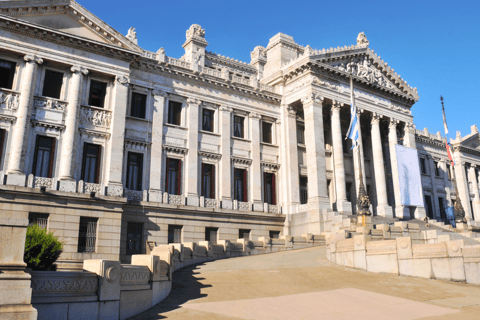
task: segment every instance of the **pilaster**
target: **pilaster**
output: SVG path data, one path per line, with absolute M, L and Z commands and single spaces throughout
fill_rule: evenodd
M 232 176 L 231 167 L 231 150 L 230 152 L 231 144 L 231 114 L 233 110 L 231 107 L 225 106 L 221 106 L 219 109 L 220 128 L 221 138 L 221 151 L 222 157 L 220 161 L 219 176 L 219 192 L 220 190 L 219 198 L 221 201 L 221 207 L 227 209 L 233 209 L 233 204 L 231 196 L 232 195 L 231 188 L 231 180 Z
M 31 107 L 33 104 L 33 99 L 35 84 L 36 82 L 37 66 L 43 63 L 43 60 L 35 55 L 28 54 L 24 56 L 25 66 L 23 70 L 21 79 L 19 104 L 16 114 L 16 121 L 13 130 L 8 171 L 6 184 L 11 185 L 25 186 L 25 180 L 26 176 L 24 171 L 25 149 L 27 137 L 28 137 L 29 123 L 30 116 L 32 112 Z
M 382 142 L 380 130 L 380 122 L 381 116 L 377 114 L 373 114 L 371 122 L 372 149 L 373 155 L 375 177 L 375 181 L 377 198 L 377 215 L 388 217 L 393 217 L 393 210 L 388 204 L 387 192 L 385 174 L 385 167 L 382 148 Z
M 252 162 L 250 172 L 250 181 L 246 181 L 251 189 L 249 200 L 250 198 L 253 202 L 253 211 L 263 211 L 262 190 L 262 185 L 260 154 L 260 123 L 261 115 L 252 112 L 249 115 L 251 122 L 250 128 L 251 132 L 251 150 Z
M 200 99 L 190 98 L 187 100 L 188 108 L 187 112 L 188 116 L 187 121 L 188 131 L 188 140 L 187 145 L 188 149 L 188 153 L 186 161 L 186 169 L 184 178 L 185 180 L 185 194 L 187 202 L 187 205 L 195 206 L 199 206 L 198 181 L 199 177 L 198 172 L 198 136 L 199 114 L 199 110 L 201 103 Z
M 323 99 L 324 98 L 312 93 L 302 99 L 305 119 L 305 134 L 307 157 L 308 189 L 308 199 L 309 209 L 330 209 L 330 204 L 327 189 L 326 167 L 325 150 L 324 134 L 323 115 L 322 111 L 323 107 Z
M 405 132 L 404 136 L 405 146 L 411 148 L 416 149 L 415 132 L 415 125 L 412 123 L 405 123 L 405 127 L 404 128 Z

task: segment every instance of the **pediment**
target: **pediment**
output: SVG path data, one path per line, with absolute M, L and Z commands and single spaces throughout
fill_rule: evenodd
M 480 136 L 477 132 L 476 134 L 470 137 L 469 137 L 463 141 L 462 141 L 461 145 L 472 149 L 480 150 Z
M 71 34 L 77 36 L 111 45 L 129 49 L 139 52 L 143 51 L 136 43 L 116 30 L 74 1 L 62 0 L 33 0 L 31 1 L 0 1 L 0 13 L 24 21 L 41 26 Z

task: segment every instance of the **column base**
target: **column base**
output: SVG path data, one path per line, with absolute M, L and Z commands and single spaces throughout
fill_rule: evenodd
M 21 173 L 12 172 L 7 174 L 6 184 L 9 185 L 11 185 L 25 187 L 26 179 L 26 175 L 22 173 Z
M 186 205 L 191 206 L 199 207 L 199 197 L 194 195 L 189 195 L 187 196 L 186 197 Z
M 414 214 L 416 219 L 421 220 L 423 220 L 426 216 L 426 212 L 425 207 L 421 206 L 419 206 L 415 208 L 415 212 Z
M 403 206 L 396 206 L 395 209 L 395 216 L 396 218 L 405 219 L 410 219 L 410 210 L 408 206 Z
M 393 211 L 392 207 L 386 204 L 379 204 L 377 207 L 377 215 L 380 216 L 388 218 L 393 218 Z
M 357 226 L 363 227 L 363 222 L 365 222 L 365 226 L 371 229 L 373 228 L 372 217 L 372 215 L 357 215 Z
M 265 212 L 264 211 L 264 204 L 260 202 L 254 202 L 253 205 L 253 211 Z
M 349 215 L 353 214 L 352 213 L 352 207 L 351 202 L 347 201 L 348 200 L 344 200 L 342 201 L 337 201 L 337 211 L 342 214 Z
M 73 193 L 77 192 L 77 184 L 75 180 L 60 180 L 59 183 L 59 191 L 68 192 L 73 192 Z
M 148 201 L 153 202 L 163 203 L 163 195 L 162 191 L 158 189 L 154 189 L 150 188 L 148 192 Z
M 32 320 L 37 320 L 38 314 L 37 310 L 30 304 L 28 305 L 0 305 L 0 319 L 11 319 Z
M 123 185 L 114 183 L 109 183 L 109 184 L 107 187 L 107 196 L 118 197 L 123 197 Z
M 331 210 L 330 201 L 331 200 L 327 197 L 317 197 L 313 198 L 309 198 L 308 201 L 308 210 L 318 210 L 327 209 Z
M 221 201 L 221 208 L 224 209 L 231 209 L 232 211 L 233 207 L 233 201 L 229 199 L 224 199 L 222 200 Z

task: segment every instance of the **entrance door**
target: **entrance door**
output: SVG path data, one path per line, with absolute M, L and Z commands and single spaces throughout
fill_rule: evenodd
M 439 204 L 441 219 L 444 221 L 446 221 L 446 215 L 444 207 L 443 198 L 440 198 L 439 196 L 438 201 L 439 199 Z

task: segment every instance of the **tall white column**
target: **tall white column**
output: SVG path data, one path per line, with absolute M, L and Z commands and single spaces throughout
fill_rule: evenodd
M 261 115 L 254 113 L 250 113 L 249 116 L 251 120 L 250 131 L 251 129 L 251 148 L 252 164 L 250 170 L 250 181 L 247 181 L 248 185 L 251 189 L 250 195 L 252 196 L 247 199 L 251 202 L 253 201 L 253 211 L 263 211 L 262 192 L 261 162 L 260 161 L 260 123 Z
M 479 220 L 480 222 L 480 197 L 478 183 L 476 171 L 477 165 L 471 165 L 470 170 L 470 179 L 473 191 L 475 197 L 473 200 L 474 214 L 475 220 Z
M 323 98 L 313 94 L 308 94 L 302 101 L 305 119 L 305 134 L 307 157 L 308 189 L 308 201 L 309 209 L 330 209 L 330 203 L 327 191 L 326 165 L 325 152 L 323 116 L 322 107 Z
M 29 125 L 28 121 L 30 118 L 34 92 L 37 66 L 43 63 L 42 59 L 34 55 L 29 54 L 23 57 L 26 63 L 23 71 L 21 80 L 19 104 L 16 114 L 16 121 L 13 130 L 9 162 L 8 164 L 7 179 L 6 183 L 12 185 L 25 186 L 24 157 L 24 150 L 26 145 L 28 134 Z
M 162 202 L 163 198 L 162 195 L 161 179 L 162 159 L 162 146 L 163 124 L 163 119 L 165 111 L 165 105 L 167 94 L 159 90 L 154 90 L 150 96 L 153 100 L 152 134 L 150 164 L 150 176 L 149 197 L 149 201 Z
M 293 107 L 286 105 L 282 105 L 283 119 L 281 125 L 283 133 L 282 136 L 282 142 L 280 146 L 281 150 L 282 162 L 281 171 L 286 179 L 285 183 L 282 183 L 283 193 L 286 197 L 285 206 L 289 213 L 295 213 L 296 207 L 300 202 L 299 178 L 298 155 L 298 149 L 297 126 L 296 119 L 297 117 L 296 112 Z
M 416 149 L 415 132 L 415 125 L 412 123 L 405 123 L 405 125 L 404 130 L 405 130 L 404 134 L 404 138 L 405 146 L 411 148 Z
M 467 178 L 466 179 L 465 164 L 461 159 L 461 153 L 458 147 L 454 147 L 454 153 L 453 155 L 455 163 L 455 177 L 459 194 L 463 208 L 465 212 L 465 217 L 467 220 L 468 224 L 471 224 L 472 216 L 471 212 L 470 199 L 470 195 Z
M 399 181 L 399 176 L 397 158 L 395 146 L 398 144 L 397 131 L 396 132 L 398 121 L 391 118 L 389 125 L 389 144 L 391 163 L 392 176 L 394 192 L 395 204 L 395 216 L 398 218 L 410 218 L 410 212 L 409 207 L 405 206 L 401 204 L 401 193 Z
M 342 134 L 340 114 L 341 106 L 342 104 L 337 101 L 333 101 L 331 121 L 332 133 L 333 146 L 334 168 L 334 173 L 336 190 L 337 210 L 338 212 L 351 215 L 352 211 L 351 203 L 347 201 L 346 192 L 345 171 L 344 162 L 343 139 L 345 138 Z
M 388 205 L 387 191 L 386 184 L 385 173 L 385 169 L 382 146 L 381 134 L 380 129 L 380 118 L 382 117 L 374 113 L 372 117 L 371 124 L 372 147 L 374 166 L 375 176 L 375 180 L 377 199 L 377 215 L 388 217 L 393 217 L 393 212 L 392 207 Z
M 231 169 L 231 114 L 233 110 L 231 107 L 225 106 L 221 106 L 219 109 L 220 128 L 221 138 L 221 152 L 222 156 L 220 161 L 218 178 L 219 184 L 219 192 L 220 190 L 219 198 L 221 201 L 221 208 L 229 209 L 233 209 L 231 186 L 231 178 L 232 174 Z
M 435 169 L 434 160 L 430 155 L 426 155 L 425 159 L 428 172 L 429 173 L 432 184 L 433 210 L 435 212 L 433 212 L 435 219 L 440 220 L 442 219 L 440 209 L 440 207 L 437 189 L 435 187 L 435 178 L 436 180 Z
M 59 172 L 60 186 L 61 191 L 76 192 L 76 182 L 73 177 L 74 172 L 73 171 L 75 155 L 75 151 L 80 147 L 76 146 L 77 126 L 77 120 L 79 111 L 83 80 L 83 76 L 88 74 L 88 70 L 80 66 L 72 66 L 70 70 L 72 73 L 69 90 L 68 100 L 67 115 L 65 121 L 65 128 L 62 139 L 62 145 L 60 157 L 60 168 Z
M 116 78 L 113 88 L 113 92 L 112 115 L 111 128 L 108 148 L 107 153 L 108 153 L 106 167 L 106 180 L 108 184 L 107 191 L 107 195 L 110 196 L 123 197 L 123 186 L 122 182 L 123 176 L 124 140 L 125 124 L 125 120 L 128 101 L 128 94 L 129 78 L 125 75 L 119 75 Z
M 185 194 L 187 201 L 187 205 L 194 206 L 199 206 L 198 181 L 199 181 L 198 168 L 198 136 L 199 114 L 199 110 L 201 103 L 200 99 L 190 98 L 187 100 L 188 108 L 188 151 L 185 174 Z

